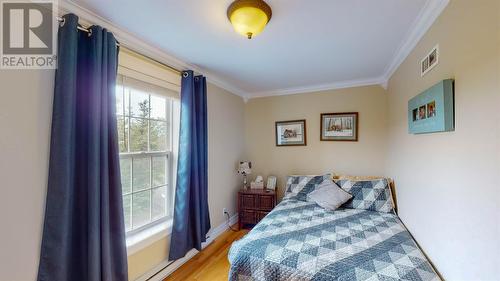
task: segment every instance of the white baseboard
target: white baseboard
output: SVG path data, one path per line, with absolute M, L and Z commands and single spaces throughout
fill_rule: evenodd
M 197 254 L 199 252 L 195 249 L 192 249 L 187 253 L 185 257 L 174 261 L 170 261 L 166 260 L 156 266 L 138 278 L 137 277 L 136 281 L 162 281 L 172 273 Z M 202 248 L 206 247 L 213 242 L 216 238 L 229 229 L 227 222 L 226 221 L 220 225 L 216 227 L 211 229 L 208 233 L 208 237 L 206 242 L 202 244 Z M 229 218 L 229 225 L 233 225 L 238 222 L 238 215 L 236 214 Z

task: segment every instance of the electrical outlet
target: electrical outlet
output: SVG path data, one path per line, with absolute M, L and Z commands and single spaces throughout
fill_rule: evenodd
M 228 214 L 227 208 L 223 208 L 223 214 L 224 216 L 227 212 Z

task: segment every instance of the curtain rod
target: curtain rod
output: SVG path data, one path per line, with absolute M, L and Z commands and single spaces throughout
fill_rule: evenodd
M 157 60 L 142 54 L 140 54 L 131 50 L 127 48 L 124 48 L 128 51 L 133 53 L 144 58 L 153 62 L 161 65 L 167 68 L 172 71 L 178 75 L 182 75 L 183 73 L 184 72 L 180 70 L 171 66 L 165 64 Z M 92 33 L 92 30 L 87 27 L 84 27 L 79 24 L 77 26 L 78 31 L 79 30 L 88 33 L 90 37 Z M 65 19 L 61 17 L 56 17 L 57 21 L 63 26 L 65 22 Z M 121 47 L 121 44 L 117 41 L 116 43 L 117 47 Z

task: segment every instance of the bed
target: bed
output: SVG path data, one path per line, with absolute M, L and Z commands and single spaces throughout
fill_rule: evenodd
M 313 203 L 293 199 L 285 199 L 244 237 L 231 246 L 228 257 L 230 264 L 229 280 L 410 280 L 441 280 L 438 276 L 395 213 L 390 213 L 366 210 L 341 208 L 331 212 Z

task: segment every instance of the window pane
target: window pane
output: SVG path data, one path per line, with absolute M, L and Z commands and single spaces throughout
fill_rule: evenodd
M 150 187 L 150 159 L 152 159 L 148 157 L 146 158 L 134 158 L 133 161 L 133 191 L 141 190 Z
M 151 95 L 151 114 L 150 119 L 155 119 L 166 120 L 166 98 Z
M 116 114 L 119 115 L 123 116 L 124 114 L 124 101 L 123 90 L 123 86 L 119 84 L 117 84 L 115 88 L 115 92 L 116 110 Z
M 153 193 L 152 195 L 153 199 L 152 212 L 152 220 L 155 220 L 160 218 L 166 216 L 166 200 L 167 196 L 166 191 L 166 186 L 165 186 L 153 189 Z
M 130 118 L 130 151 L 132 152 L 147 151 L 148 121 L 147 119 Z
M 122 184 L 122 193 L 125 194 L 130 193 L 131 191 L 131 159 L 120 159 L 121 182 Z
M 153 157 L 152 164 L 153 162 L 153 170 L 152 168 L 153 176 L 153 187 L 161 186 L 166 184 L 166 157 L 164 156 L 161 156 L 157 157 Z
M 131 88 L 130 91 L 131 106 L 131 110 L 132 116 L 145 118 L 149 118 L 149 110 L 150 112 L 149 103 L 149 95 L 145 92 L 136 90 L 136 89 Z
M 128 117 L 118 117 L 117 120 L 118 137 L 119 145 L 119 152 L 127 152 L 128 150 Z
M 150 121 L 150 147 L 151 151 L 165 151 L 167 148 L 167 123 L 163 121 L 152 121 L 154 120 Z
M 131 203 L 132 195 L 126 195 L 124 196 L 123 197 L 123 202 L 124 216 L 125 230 L 128 231 L 131 229 Z
M 132 227 L 135 228 L 142 226 L 150 222 L 150 199 L 151 201 L 150 193 L 150 189 L 145 191 L 133 194 L 132 203 L 133 212 L 132 221 Z
M 130 116 L 130 89 L 129 89 L 125 87 L 124 94 L 124 110 L 125 116 Z

